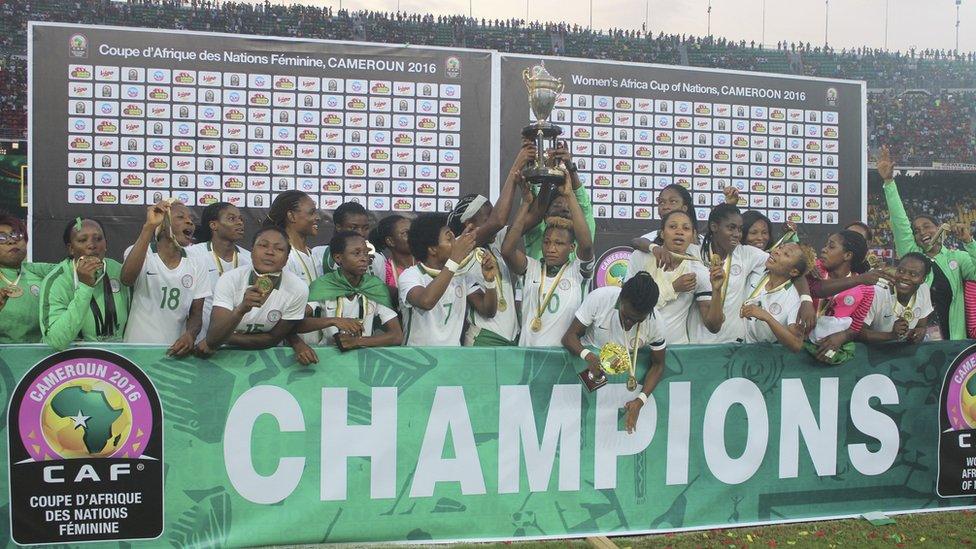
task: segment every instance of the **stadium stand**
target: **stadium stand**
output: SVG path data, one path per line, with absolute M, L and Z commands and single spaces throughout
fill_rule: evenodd
M 510 52 L 683 65 L 867 80 L 869 88 L 869 135 L 872 148 L 887 142 L 901 163 L 923 166 L 936 162 L 976 163 L 973 116 L 976 84 L 976 60 L 973 53 L 958 55 L 942 50 L 891 52 L 861 48 L 839 51 L 805 44 L 781 42 L 767 49 L 758 44 L 680 35 L 653 34 L 632 30 L 597 31 L 574 25 L 395 13 L 334 11 L 330 8 L 297 4 L 255 4 L 190 0 L 147 0 L 124 2 L 109 0 L 76 0 L 68 3 L 54 0 L 8 0 L 0 4 L 0 138 L 23 139 L 26 133 L 26 32 L 28 20 L 57 21 L 267 35 L 497 49 Z

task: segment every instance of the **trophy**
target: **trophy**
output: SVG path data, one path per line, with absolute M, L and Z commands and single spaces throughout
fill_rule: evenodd
M 522 137 L 535 141 L 537 153 L 535 161 L 524 168 L 522 174 L 525 180 L 544 187 L 561 184 L 565 176 L 554 166 L 550 166 L 550 159 L 545 151 L 556 147 L 556 138 L 562 133 L 561 128 L 548 121 L 557 100 L 564 90 L 563 82 L 549 73 L 543 63 L 524 70 L 522 76 L 528 92 L 528 103 L 537 122 L 523 128 Z

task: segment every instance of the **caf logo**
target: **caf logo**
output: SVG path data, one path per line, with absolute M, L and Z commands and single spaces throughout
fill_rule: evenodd
M 829 87 L 826 92 L 826 103 L 830 106 L 836 106 L 838 97 L 838 90 L 833 87 Z
M 615 286 L 622 287 L 630 259 L 633 249 L 627 246 L 617 246 L 609 249 L 601 256 L 596 265 L 596 269 L 593 279 L 593 289 L 608 286 Z
M 976 496 L 976 482 L 971 475 L 971 466 L 966 465 L 976 459 L 976 386 L 976 345 L 972 345 L 958 355 L 947 370 L 942 386 L 939 410 L 939 437 L 937 494 L 942 497 Z
M 163 474 L 162 411 L 157 392 L 145 373 L 125 357 L 100 349 L 78 348 L 48 356 L 35 365 L 22 379 L 13 393 L 8 416 L 9 479 L 12 537 L 19 544 L 64 543 L 86 541 L 153 539 L 163 533 Z M 80 517 L 75 511 L 82 507 L 125 508 L 126 512 L 95 521 Z M 32 504 L 39 496 L 51 498 L 47 505 Z M 110 504 L 100 499 L 108 492 L 117 497 Z
M 82 34 L 74 34 L 69 39 L 69 56 L 76 58 L 88 58 L 88 41 L 86 36 Z
M 457 78 L 460 76 L 461 68 L 461 63 L 460 59 L 456 56 L 451 56 L 446 59 L 445 64 L 445 73 L 448 77 L 453 78 Z

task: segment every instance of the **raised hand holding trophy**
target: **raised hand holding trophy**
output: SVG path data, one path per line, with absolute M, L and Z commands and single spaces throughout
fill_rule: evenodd
M 541 61 L 540 64 L 524 70 L 522 76 L 528 92 L 528 102 L 536 122 L 523 128 L 522 137 L 535 141 L 537 154 L 534 162 L 528 164 L 522 171 L 523 178 L 527 181 L 541 186 L 540 194 L 549 194 L 547 187 L 560 184 L 564 179 L 564 174 L 554 166 L 546 151 L 557 147 L 556 138 L 562 133 L 561 128 L 548 121 L 557 100 L 564 90 L 562 79 L 552 76 Z

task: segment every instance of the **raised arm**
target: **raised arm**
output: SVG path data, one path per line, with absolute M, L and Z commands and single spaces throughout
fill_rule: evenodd
M 894 165 L 888 147 L 884 146 L 881 150 L 877 163 L 877 169 L 883 181 L 883 187 L 895 244 L 896 252 L 899 257 L 914 251 L 922 251 L 915 242 L 910 220 L 900 197 L 894 178 Z
M 527 162 L 535 156 L 535 147 L 530 141 L 527 145 L 524 141 L 522 146 L 514 161 L 500 192 L 499 198 L 494 207 L 487 221 L 479 228 L 476 240 L 479 245 L 485 245 L 492 241 L 497 233 L 508 223 L 518 184 L 521 180 L 521 171 Z
M 61 271 L 57 270 L 49 274 L 42 284 L 40 306 L 40 325 L 42 333 L 42 341 L 57 350 L 63 350 L 76 340 L 84 322 L 85 315 L 90 314 L 90 303 L 93 296 L 93 287 L 87 284 L 79 284 L 78 288 L 72 290 L 62 277 Z
M 529 211 L 532 206 L 532 201 L 524 201 L 518 211 L 510 229 L 507 232 L 501 248 L 502 257 L 513 274 L 520 276 L 526 272 L 527 264 L 527 257 L 525 252 L 521 246 L 522 237 L 526 227 L 526 222 L 529 216 Z
M 576 237 L 577 245 L 576 255 L 581 261 L 586 262 L 593 259 L 593 239 L 586 221 L 585 215 L 578 200 L 576 193 L 568 191 L 572 181 L 571 174 L 566 171 L 564 184 L 561 188 L 561 192 L 567 196 L 571 219 Z
M 695 299 L 704 323 L 709 332 L 714 334 L 720 331 L 725 319 L 724 312 L 724 307 L 723 284 L 725 275 L 722 264 L 710 266 L 709 277 L 712 289 L 711 300 L 697 301 L 697 293 Z M 696 293 L 700 289 L 696 288 Z
M 468 303 L 481 315 L 487 318 L 493 318 L 497 312 L 497 305 L 498 301 L 497 290 L 497 275 L 498 271 L 496 262 L 492 254 L 485 254 L 481 266 L 483 278 L 486 284 L 482 291 L 478 291 L 471 293 L 467 296 Z
M 146 220 L 131 250 L 124 260 L 121 271 L 120 278 L 121 283 L 130 287 L 134 285 L 143 267 L 148 249 L 155 235 L 155 231 L 165 219 L 165 215 L 172 204 L 165 202 L 161 202 L 147 208 Z
M 448 287 L 455 274 L 444 267 L 428 286 L 415 286 L 408 291 L 406 301 L 412 306 L 425 311 L 430 310 L 437 304 Z M 473 250 L 475 243 L 475 232 L 466 228 L 463 234 L 456 238 L 452 248 L 451 260 L 457 263 L 461 261 Z

